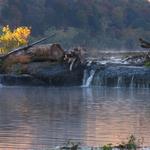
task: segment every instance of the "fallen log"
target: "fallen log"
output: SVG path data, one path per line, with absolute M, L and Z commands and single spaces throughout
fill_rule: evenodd
M 18 53 L 14 53 L 10 55 L 5 59 L 3 60 L 2 67 L 5 73 L 10 73 L 15 71 L 12 70 L 16 70 L 15 68 L 17 67 L 18 69 L 18 63 L 20 68 L 19 70 L 26 68 L 25 71 L 28 67 L 28 64 L 35 63 L 39 64 L 38 63 L 38 62 L 42 63 L 47 62 L 50 64 L 63 62 L 64 55 L 64 51 L 59 44 L 53 43 L 55 44 L 47 44 L 39 45 L 29 48 L 25 51 Z M 24 70 L 23 72 L 25 72 Z
M 36 45 L 52 37 L 56 35 L 55 33 L 47 37 L 41 39 L 26 46 L 24 46 L 17 48 L 2 56 L 0 56 L 0 59 L 3 60 L 7 58 L 9 56 L 18 52 L 22 51 L 27 50 L 35 45 Z
M 26 52 L 26 54 L 32 57 L 32 61 L 38 62 L 43 61 L 58 61 L 56 62 L 63 60 L 64 54 L 65 54 L 64 50 L 61 46 L 61 45 L 57 43 L 52 43 L 54 44 L 47 44 L 39 45 L 29 48 Z

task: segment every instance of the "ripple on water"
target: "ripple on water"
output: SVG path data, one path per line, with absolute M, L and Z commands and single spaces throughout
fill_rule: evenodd
M 95 146 L 103 145 L 109 143 L 117 144 L 122 141 L 126 141 L 129 136 L 133 134 L 138 138 L 144 138 L 144 146 L 149 146 L 150 144 L 150 94 L 150 89 L 144 89 L 110 88 L 90 87 L 92 88 L 70 87 L 55 88 L 35 87 L 17 87 L 11 88 L 7 87 L 3 87 L 0 91 L 0 148 L 7 149 L 45 149 L 59 145 L 61 145 L 69 139 L 71 139 L 76 142 L 82 142 L 84 145 Z

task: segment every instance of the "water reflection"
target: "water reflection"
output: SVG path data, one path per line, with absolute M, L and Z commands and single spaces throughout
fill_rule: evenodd
M 45 149 L 59 145 L 60 145 L 69 139 L 73 139 L 75 141 L 79 141 L 87 145 L 91 145 L 97 146 L 108 143 L 116 144 L 126 139 L 129 135 L 133 134 L 140 138 L 144 137 L 145 145 L 150 145 L 150 93 L 149 89 L 102 88 L 98 87 L 88 88 L 73 87 L 55 88 L 31 87 L 4 87 L 0 89 L 0 149 L 37 149 Z

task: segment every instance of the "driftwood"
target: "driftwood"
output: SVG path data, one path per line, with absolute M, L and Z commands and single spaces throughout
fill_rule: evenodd
M 141 47 L 144 48 L 150 48 L 150 43 L 146 41 L 141 38 L 139 40 L 141 44 Z
M 73 50 L 69 51 L 68 50 L 65 54 L 64 61 L 66 61 L 69 65 L 69 70 L 72 71 L 73 69 L 74 68 L 80 65 L 81 64 L 83 64 L 85 60 L 84 61 L 86 53 L 85 50 L 86 52 L 86 50 L 82 48 L 78 47 L 80 48 L 74 48 Z
M 7 58 L 9 56 L 13 54 L 17 53 L 21 51 L 27 50 L 35 45 L 36 45 L 56 35 L 54 34 L 53 34 L 49 36 L 41 39 L 26 46 L 24 46 L 17 48 L 2 56 L 0 56 L 0 59 L 3 60 Z
M 126 62 L 136 65 L 134 64 L 139 65 L 145 65 L 143 64 L 150 61 L 150 51 L 146 51 L 148 52 L 145 52 L 141 54 L 139 54 L 132 56 L 127 57 L 124 61 L 128 61 Z M 150 42 L 148 42 L 144 40 L 141 38 L 139 38 L 140 43 L 142 48 L 150 48 Z

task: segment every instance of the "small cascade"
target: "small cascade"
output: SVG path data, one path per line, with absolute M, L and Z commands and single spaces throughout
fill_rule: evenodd
M 0 75 L 0 89 L 3 85 L 2 84 L 2 79 Z
M 89 87 L 91 84 L 96 71 L 97 70 L 92 70 L 94 69 L 90 70 L 89 71 L 87 70 L 84 71 L 83 86 L 84 87 Z
M 86 83 L 88 76 L 88 70 L 86 69 L 85 68 L 84 73 L 82 84 L 84 86 Z
M 97 86 L 102 86 L 115 87 L 119 87 L 136 88 L 150 88 L 150 68 L 131 66 L 127 66 L 107 65 L 103 66 L 99 64 L 92 64 L 91 66 L 87 66 L 87 67 L 84 72 L 83 85 L 85 87 L 89 87 L 90 85 Z
M 130 87 L 131 88 L 135 87 L 134 86 L 134 74 L 131 78 Z
M 119 87 L 123 86 L 123 80 L 121 76 L 119 76 L 117 80 L 117 87 Z

